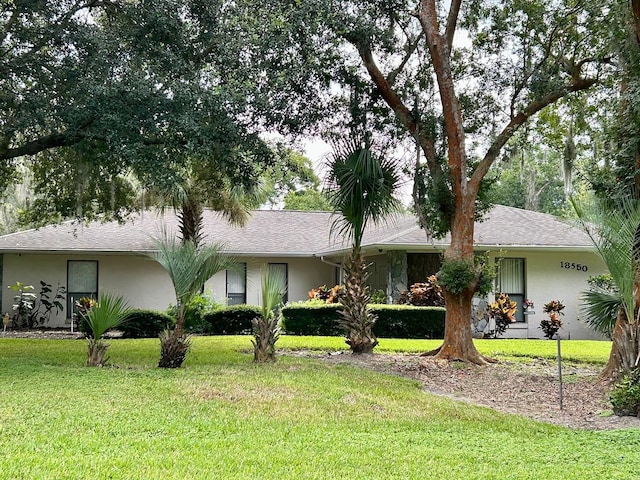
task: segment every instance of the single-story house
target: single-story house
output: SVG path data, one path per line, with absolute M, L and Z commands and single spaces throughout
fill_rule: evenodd
M 67 289 L 65 310 L 51 319 L 49 326 L 69 326 L 73 302 L 81 297 L 105 292 L 125 296 L 132 307 L 163 310 L 176 301 L 168 275 L 149 255 L 155 248 L 154 237 L 160 237 L 163 230 L 177 232 L 177 221 L 174 212 L 145 212 L 125 224 L 93 222 L 87 225 L 71 222 L 0 236 L 0 282 L 2 289 L 0 312 L 11 312 L 14 292 L 8 287 L 18 282 L 39 286 L 41 281 Z M 498 205 L 493 208 L 483 221 L 476 223 L 474 243 L 477 252 L 489 255 L 490 260 L 501 262 L 495 290 L 509 294 L 519 305 L 516 322 L 510 326 L 505 336 L 519 338 L 542 338 L 539 322 L 545 317 L 542 306 L 553 299 L 565 303 L 563 335 L 575 339 L 600 338 L 580 321 L 578 296 L 587 286 L 588 277 L 605 273 L 605 268 L 597 256 L 589 239 L 581 230 L 550 215 Z M 219 242 L 239 263 L 239 268 L 218 273 L 204 286 L 218 302 L 260 304 L 260 272 L 262 268 L 279 269 L 286 274 L 288 281 L 288 301 L 306 300 L 310 289 L 326 284 L 330 286 L 340 282 L 341 264 L 349 250 L 348 242 L 331 234 L 335 216 L 328 212 L 260 210 L 253 212 L 247 224 L 242 228 L 229 225 L 219 213 L 206 210 L 204 217 L 205 240 Z M 422 281 L 439 269 L 442 254 L 450 239 L 430 240 L 411 215 L 402 215 L 384 224 L 369 227 L 363 240 L 363 251 L 371 265 L 369 282 L 372 289 L 383 289 L 391 299 L 396 297 L 411 284 Z M 533 301 L 535 313 L 524 314 L 522 304 L 525 299 Z

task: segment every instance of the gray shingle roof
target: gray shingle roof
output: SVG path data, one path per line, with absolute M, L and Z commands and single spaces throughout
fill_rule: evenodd
M 226 250 L 238 255 L 255 256 L 309 256 L 340 251 L 348 246 L 344 240 L 331 235 L 330 228 L 335 217 L 330 212 L 314 212 L 271 210 L 254 211 L 245 227 L 232 227 L 218 212 L 204 211 L 204 229 L 208 241 L 222 241 Z M 168 211 L 161 215 L 149 211 L 122 225 L 115 222 L 94 222 L 86 226 L 71 222 L 0 236 L 0 252 L 33 252 L 132 253 L 154 251 L 154 237 L 161 236 L 163 223 L 171 232 L 177 232 L 177 221 L 174 213 Z M 517 246 L 535 248 L 553 247 L 582 249 L 591 247 L 589 239 L 582 231 L 550 215 L 497 205 L 484 221 L 476 224 L 474 243 L 479 247 Z M 413 249 L 440 247 L 448 244 L 448 238 L 430 241 L 412 216 L 403 215 L 383 224 L 368 227 L 362 246 L 398 248 L 409 247 Z

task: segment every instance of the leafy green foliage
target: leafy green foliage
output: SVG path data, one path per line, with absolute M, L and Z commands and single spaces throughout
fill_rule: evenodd
M 640 368 L 635 368 L 624 375 L 614 386 L 610 394 L 610 398 L 614 411 L 617 415 L 640 416 Z
M 124 338 L 157 338 L 162 331 L 171 328 L 176 319 L 164 313 L 153 310 L 134 309 L 129 312 L 126 319 L 118 328 L 122 333 Z
M 221 308 L 204 314 L 205 329 L 204 333 L 210 335 L 244 335 L 252 333 L 252 321 L 256 318 L 261 315 L 261 308 L 256 306 L 248 305 L 234 305 Z
M 377 318 L 373 330 L 376 336 L 388 338 L 442 338 L 444 331 L 444 309 L 440 307 L 417 307 L 401 305 L 387 305 L 373 304 L 368 307 Z M 283 329 L 287 334 L 300 335 L 325 335 L 336 336 L 342 333 L 339 324 L 339 310 L 338 305 L 332 304 L 320 305 L 292 304 L 283 308 Z
M 88 340 L 87 366 L 104 366 L 107 362 L 109 358 L 105 358 L 106 351 L 109 346 L 102 338 L 107 331 L 118 327 L 125 322 L 130 311 L 126 301 L 123 297 L 102 294 L 97 302 L 84 314 L 84 318 L 90 329 L 92 335 Z
M 211 293 L 203 293 L 197 292 L 185 306 L 184 315 L 185 319 L 184 324 L 184 329 L 190 333 L 208 333 L 208 325 L 205 319 L 206 315 L 219 309 L 223 308 L 223 305 L 215 301 Z M 177 307 L 173 305 L 167 310 L 167 314 L 172 318 L 177 318 Z
M 472 282 L 476 279 L 476 269 L 473 261 L 461 260 L 454 260 L 445 258 L 442 264 L 441 269 L 438 273 L 438 282 L 449 291 L 455 294 L 459 294 L 470 286 Z
M 252 343 L 254 347 L 254 362 L 260 363 L 271 362 L 275 362 L 275 346 L 280 334 L 279 319 L 279 315 L 276 314 L 276 310 L 282 303 L 287 290 L 287 280 L 284 272 L 271 270 L 265 267 L 262 271 L 261 282 L 261 292 L 262 296 L 261 315 L 252 319 L 253 333 Z
M 291 191 L 284 198 L 284 209 L 287 210 L 315 211 L 328 211 L 331 209 L 331 205 L 324 194 L 316 189 L 310 188 L 310 189 Z
M 372 292 L 371 291 L 370 300 L 370 304 L 376 304 L 380 305 L 383 304 L 387 304 L 387 296 L 385 291 L 380 289 L 379 289 Z

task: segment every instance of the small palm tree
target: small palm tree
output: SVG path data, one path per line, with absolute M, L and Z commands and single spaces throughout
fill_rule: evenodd
M 640 323 L 639 319 L 640 295 L 640 201 L 628 199 L 617 202 L 613 205 L 598 205 L 589 213 L 572 202 L 585 230 L 591 238 L 598 254 L 609 271 L 615 288 L 606 289 L 602 288 L 583 292 L 581 297 L 584 303 L 583 312 L 588 323 L 604 329 L 615 314 L 615 322 L 612 335 L 613 344 L 609 360 L 601 376 L 607 379 L 616 379 L 623 373 L 637 367 L 640 359 Z
M 247 180 L 243 183 L 230 178 L 229 174 L 207 162 L 192 161 L 180 173 L 182 180 L 169 186 L 154 188 L 149 194 L 151 203 L 159 205 L 162 210 L 170 206 L 176 213 L 179 224 L 179 232 L 183 242 L 191 241 L 200 246 L 204 239 L 203 225 L 203 212 L 206 207 L 219 212 L 233 225 L 243 226 L 249 218 L 251 209 L 260 205 L 266 198 L 266 191 L 264 181 L 259 178 L 252 181 Z
M 124 323 L 131 311 L 128 307 L 126 302 L 122 297 L 109 295 L 101 295 L 98 301 L 88 309 L 84 316 L 92 334 L 92 337 L 88 339 L 88 347 L 87 366 L 102 366 L 106 364 L 109 359 L 104 357 L 109 346 L 102 337 L 105 333 L 111 329 L 116 328 Z
M 368 277 L 367 268 L 361 250 L 361 245 L 364 233 L 369 222 L 378 223 L 390 215 L 400 211 L 402 204 L 393 196 L 401 180 L 395 163 L 378 155 L 367 142 L 346 141 L 334 146 L 334 152 L 328 164 L 329 172 L 326 187 L 329 200 L 336 213 L 340 215 L 332 224 L 332 232 L 347 236 L 352 242 L 352 250 L 345 264 L 345 294 L 342 301 L 340 326 L 346 331 L 346 341 L 354 354 L 371 353 L 378 342 L 372 330 L 376 319 L 367 307 L 370 297 L 369 289 L 366 283 Z
M 280 329 L 278 325 L 279 317 L 276 313 L 276 309 L 282 302 L 287 289 L 285 275 L 280 271 L 274 271 L 264 268 L 262 271 L 262 278 L 261 282 L 262 292 L 262 297 L 261 316 L 252 321 L 254 333 L 254 339 L 251 340 L 254 347 L 254 362 L 258 363 L 275 362 L 275 344 L 279 338 Z
M 175 328 L 171 331 L 166 331 L 161 334 L 161 355 L 159 367 L 166 368 L 177 368 L 181 366 L 191 345 L 189 336 L 184 333 L 185 310 L 190 301 L 201 291 L 206 281 L 218 272 L 233 267 L 236 263 L 231 257 L 224 255 L 219 245 L 204 245 L 198 246 L 192 241 L 183 242 L 165 233 L 164 239 L 156 241 L 158 251 L 151 256 L 162 265 L 169 274 L 174 288 L 177 304 L 177 315 Z

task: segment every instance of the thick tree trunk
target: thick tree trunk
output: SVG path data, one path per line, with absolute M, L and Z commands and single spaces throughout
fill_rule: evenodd
M 444 340 L 436 355 L 436 358 L 457 361 L 469 362 L 482 365 L 487 364 L 489 361 L 478 352 L 473 342 L 471 328 L 472 301 L 473 291 L 466 290 L 460 294 L 455 295 L 445 291 L 446 313 Z
M 600 375 L 600 379 L 609 382 L 614 382 L 619 379 L 622 374 L 637 366 L 638 358 L 640 351 L 640 327 L 639 322 L 629 323 L 626 314 L 622 308 L 617 317 L 612 337 L 613 342 L 612 347 L 608 361 L 604 369 Z
M 482 365 L 489 361 L 478 352 L 473 342 L 471 326 L 472 310 L 472 300 L 477 284 L 477 279 L 459 294 L 454 294 L 444 289 L 446 311 L 444 340 L 442 345 L 435 353 L 436 358 L 450 360 L 469 362 Z M 474 257 L 473 246 L 475 203 L 467 201 L 456 201 L 456 212 L 452 223 L 451 234 L 451 243 L 445 254 L 445 260 L 464 260 L 473 261 Z

